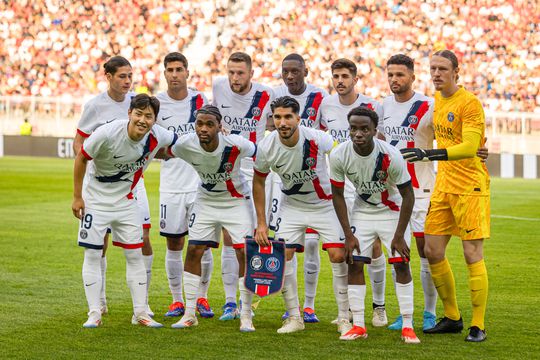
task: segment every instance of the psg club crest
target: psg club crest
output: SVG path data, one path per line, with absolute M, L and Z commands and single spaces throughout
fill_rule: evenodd
M 224 164 L 223 167 L 226 172 L 231 172 L 233 168 L 233 164 L 229 162 L 228 162 Z
M 449 122 L 453 122 L 455 117 L 453 113 L 451 112 L 449 112 L 447 116 L 447 118 Z
M 160 228 L 163 229 L 166 227 L 166 221 L 162 219 L 160 222 Z
M 261 297 L 267 296 L 280 291 L 283 285 L 284 277 L 285 251 L 285 243 L 282 241 L 271 241 L 271 245 L 266 247 L 259 246 L 252 237 L 246 237 L 246 260 L 245 285 L 248 290 Z
M 80 229 L 80 234 L 79 234 L 81 239 L 83 239 L 83 240 L 87 238 L 88 234 L 86 230 L 82 229 L 81 231 Z
M 305 161 L 306 165 L 310 167 L 314 166 L 316 162 L 316 159 L 312 157 L 308 157 Z
M 418 120 L 417 116 L 413 115 L 411 115 L 410 117 L 409 115 L 408 121 L 410 125 L 413 125 L 417 123 L 418 121 Z
M 384 182 L 387 178 L 388 175 L 386 171 L 382 170 L 378 170 L 380 171 L 377 171 L 376 176 L 379 181 Z
M 252 110 L 252 116 L 256 117 L 261 115 L 261 109 L 258 107 L 254 107 Z
M 314 117 L 316 115 L 316 111 L 315 108 L 311 107 L 310 107 L 308 108 L 307 108 L 306 112 L 309 117 Z

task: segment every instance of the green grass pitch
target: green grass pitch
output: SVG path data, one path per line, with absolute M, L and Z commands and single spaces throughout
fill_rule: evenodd
M 492 180 L 492 238 L 486 241 L 485 256 L 489 274 L 490 289 L 486 323 L 488 340 L 481 344 L 464 343 L 465 334 L 427 336 L 421 333 L 422 294 L 418 271 L 419 263 L 415 249 L 412 263 L 415 285 L 415 312 L 416 330 L 422 342 L 418 346 L 404 345 L 399 338 L 400 333 L 371 327 L 370 291 L 366 300 L 369 339 L 350 342 L 339 341 L 335 326 L 330 324 L 337 312 L 331 285 L 331 271 L 326 255 L 322 252 L 322 265 L 316 307 L 321 323 L 307 324 L 304 332 L 279 336 L 275 330 L 280 326 L 284 303 L 279 295 L 263 299 L 258 306 L 254 320 L 256 333 L 242 334 L 238 331 L 239 321 L 221 322 L 216 319 L 202 319 L 198 328 L 183 330 L 169 328 L 174 320 L 162 317 L 170 301 L 164 266 L 165 240 L 159 237 L 157 226 L 153 226 L 151 236 L 154 252 L 153 277 L 149 304 L 166 328 L 152 329 L 130 325 L 131 302 L 125 279 L 125 263 L 122 252 L 117 248 L 109 249 L 107 281 L 110 313 L 103 318 L 104 325 L 97 329 L 84 329 L 80 326 L 86 319 L 86 303 L 81 278 L 83 251 L 75 244 L 78 224 L 71 212 L 72 190 L 72 160 L 5 157 L 0 160 L 0 358 L 66 359 L 179 358 L 227 359 L 288 358 L 393 359 L 438 358 L 480 359 L 513 358 L 531 359 L 539 357 L 540 291 L 539 271 L 540 217 L 540 180 Z M 448 254 L 456 279 L 459 304 L 467 327 L 471 315 L 466 268 L 459 239 L 451 239 Z M 159 164 L 153 163 L 145 176 L 154 225 L 158 217 Z M 224 299 L 220 273 L 220 251 L 214 251 L 214 269 L 209 300 L 218 315 Z M 387 276 L 387 310 L 390 321 L 399 313 L 389 270 Z M 299 285 L 304 284 L 299 272 Z M 439 303 L 438 314 L 443 313 Z

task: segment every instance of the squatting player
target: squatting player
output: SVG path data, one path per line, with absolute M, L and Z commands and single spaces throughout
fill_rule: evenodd
M 199 181 L 198 173 L 182 159 L 172 158 L 161 163 L 160 180 L 160 235 L 166 237 L 167 244 L 166 257 L 166 273 L 173 300 L 165 316 L 172 317 L 182 316 L 185 310 L 183 300 L 182 288 L 183 266 L 183 252 L 185 236 L 188 231 L 188 220 L 192 210 Z M 156 96 L 160 102 L 160 111 L 156 123 L 180 136 L 195 132 L 195 112 L 208 103 L 204 94 L 195 90 L 188 89 L 187 82 L 189 75 L 187 58 L 182 54 L 175 51 L 165 56 L 164 61 L 164 74 L 167 84 L 167 91 L 160 93 Z M 200 293 L 197 300 L 197 309 L 202 317 L 213 317 L 214 315 L 207 301 L 207 293 L 213 266 L 212 252 L 209 248 L 204 254 L 202 261 Z
M 152 327 L 163 327 L 147 314 L 147 278 L 141 249 L 143 245 L 139 209 L 133 193 L 144 171 L 159 149 L 174 144 L 177 135 L 160 127 L 154 127 L 156 115 L 159 111 L 159 100 L 144 93 L 133 97 L 128 112 L 129 121 L 120 119 L 99 127 L 87 138 L 76 157 L 74 168 L 74 198 L 72 206 L 73 214 L 81 220 L 77 243 L 85 249 L 82 276 L 89 309 L 88 319 L 82 326 L 89 328 L 101 326 L 101 311 L 100 294 L 102 283 L 101 268 L 100 264 L 105 235 L 108 228 L 112 228 L 113 244 L 123 248 L 126 260 L 126 279 L 132 295 L 134 313 L 132 323 Z M 89 167 L 84 186 L 83 182 L 87 169 L 87 162 L 93 159 L 93 166 Z
M 335 61 L 331 64 L 332 82 L 336 94 L 325 98 L 321 105 L 321 127 L 327 129 L 337 144 L 349 140 L 349 123 L 347 119 L 348 113 L 354 108 L 362 105 L 375 110 L 381 120 L 383 116 L 383 108 L 376 100 L 356 92 L 355 87 L 358 81 L 357 66 L 351 60 L 342 58 Z M 368 266 L 368 273 L 371 281 L 373 301 L 373 310 L 372 325 L 379 327 L 387 325 L 387 318 L 385 306 L 386 261 L 381 249 L 380 241 L 376 241 L 374 248 L 372 261 Z M 346 179 L 345 196 L 350 210 L 354 202 L 355 194 L 354 186 Z M 382 121 L 379 121 L 379 128 L 382 132 Z
M 256 242 L 263 246 L 269 245 L 265 208 L 265 177 L 272 171 L 279 175 L 283 184 L 282 190 L 284 194 L 276 222 L 276 237 L 286 239 L 286 263 L 282 293 L 289 316 L 277 333 L 289 333 L 304 330 L 303 318 L 300 314 L 296 277 L 293 273 L 294 268 L 291 262 L 295 251 L 303 249 L 305 230 L 310 227 L 317 231 L 323 239 L 323 249 L 327 250 L 332 267 L 334 291 L 338 307 L 338 330 L 343 333 L 349 330 L 347 291 L 347 266 L 344 260 L 344 238 L 335 212 L 332 205 L 328 172 L 326 164 L 326 154 L 332 149 L 333 143 L 331 136 L 321 131 L 300 126 L 299 103 L 288 95 L 277 99 L 271 105 L 272 115 L 276 129 L 260 142 L 254 169 L 253 194 L 257 217 Z
M 186 313 L 177 323 L 172 325 L 173 328 L 184 328 L 196 326 L 198 322 L 195 313 L 196 300 L 201 282 L 201 258 L 208 247 L 218 247 L 222 227 L 226 229 L 231 237 L 239 265 L 238 274 L 238 285 L 240 289 L 240 298 L 243 304 L 240 316 L 240 331 L 245 332 L 255 331 L 252 321 L 251 305 L 253 294 L 247 290 L 244 284 L 245 258 L 244 248 L 246 236 L 252 236 L 254 229 L 253 211 L 249 188 L 240 169 L 241 160 L 255 155 L 256 145 L 240 136 L 231 134 L 226 136 L 221 133 L 221 124 L 222 118 L 218 108 L 208 104 L 196 112 L 195 132 L 182 136 L 169 152 L 173 156 L 179 157 L 194 167 L 200 176 L 201 182 L 198 188 L 196 201 L 189 219 L 189 242 L 184 270 L 184 285 L 186 300 Z
M 77 132 L 73 143 L 74 153 L 78 154 L 85 139 L 101 125 L 112 122 L 118 119 L 126 119 L 131 100 L 136 95 L 129 92 L 132 85 L 132 67 L 128 60 L 120 56 L 113 56 L 104 65 L 104 70 L 108 85 L 108 90 L 91 99 L 85 106 L 77 127 Z M 144 179 L 140 179 L 135 195 L 140 211 L 141 222 L 143 227 L 143 235 L 144 245 L 142 250 L 147 274 L 147 298 L 150 284 L 153 255 L 149 237 L 150 221 L 149 208 L 144 183 Z M 108 311 L 105 289 L 107 264 L 106 255 L 108 240 L 108 235 L 105 235 L 103 252 L 101 262 L 102 283 L 101 296 L 101 310 L 104 315 Z M 147 311 L 153 316 L 152 312 L 148 306 Z
M 330 161 L 333 202 L 345 235 L 345 252 L 349 266 L 348 291 L 349 305 L 353 315 L 353 327 L 339 338 L 343 340 L 351 340 L 368 337 L 364 320 L 364 304 L 366 289 L 363 269 L 363 265 L 371 260 L 373 246 L 378 237 L 388 252 L 389 262 L 394 266 L 396 274 L 396 293 L 403 322 L 401 338 L 407 343 L 420 343 L 412 326 L 414 304 L 413 299 L 413 284 L 409 266 L 410 252 L 410 234 L 408 225 L 414 204 L 414 195 L 406 163 L 397 149 L 382 140 L 374 139 L 377 133 L 378 116 L 374 111 L 365 107 L 357 107 L 348 114 L 351 140 L 340 144 L 330 155 Z M 357 194 L 350 218 L 344 196 L 344 190 L 346 177 L 354 184 Z
M 449 263 L 445 255 L 445 250 L 452 235 L 460 236 L 469 273 L 469 285 L 472 303 L 472 317 L 470 331 L 465 341 L 480 342 L 486 339 L 484 320 L 488 290 L 488 281 L 487 272 L 483 257 L 483 239 L 490 237 L 490 221 L 489 176 L 485 164 L 475 155 L 484 138 L 485 122 L 483 109 L 479 100 L 472 94 L 457 84 L 459 73 L 458 60 L 454 53 L 448 50 L 434 52 L 430 62 L 430 71 L 435 90 L 434 126 L 438 149 L 426 149 L 414 148 L 401 150 L 406 160 L 413 161 L 427 160 L 439 162 L 435 186 L 425 224 L 425 253 L 430 264 L 433 281 L 444 306 L 444 318 L 433 328 L 424 332 L 429 333 L 445 333 L 462 332 L 463 324 L 457 303 L 454 277 Z
M 305 82 L 308 72 L 304 58 L 298 54 L 293 53 L 286 56 L 283 60 L 281 73 L 284 84 L 278 86 L 273 89 L 275 97 L 289 96 L 297 100 L 300 105 L 300 125 L 320 130 L 320 106 L 323 100 L 328 94 L 325 90 Z M 315 312 L 315 299 L 320 268 L 319 235 L 309 227 L 305 235 L 304 271 L 305 293 L 303 308 L 304 322 L 309 323 L 320 322 Z M 274 230 L 278 210 L 281 199 L 281 182 L 279 176 L 272 175 L 272 188 L 271 211 L 269 223 L 270 229 Z M 292 260 L 295 268 L 294 273 L 297 274 L 297 259 L 295 255 Z M 283 320 L 289 315 L 285 313 Z
M 213 80 L 213 97 L 212 104 L 218 108 L 223 117 L 222 126 L 233 134 L 239 135 L 256 144 L 264 137 L 266 125 L 270 110 L 270 103 L 273 98 L 272 88 L 252 81 L 253 73 L 251 57 L 247 54 L 242 52 L 234 52 L 229 58 L 227 64 L 227 77 L 219 77 Z M 221 257 L 223 281 L 226 300 L 220 320 L 231 320 L 238 317 L 238 310 L 236 300 L 238 277 L 238 264 L 234 250 L 231 246 L 231 239 L 225 230 L 224 235 L 224 244 Z M 241 169 L 251 188 L 253 174 L 253 158 L 243 158 L 241 164 Z

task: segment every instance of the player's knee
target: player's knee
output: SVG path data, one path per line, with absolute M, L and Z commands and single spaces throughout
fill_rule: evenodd
M 187 251 L 186 258 L 186 262 L 191 261 L 200 261 L 206 249 L 206 246 L 202 245 L 189 245 Z
M 444 248 L 441 247 L 432 242 L 426 242 L 426 243 L 424 247 L 424 255 L 430 262 L 431 263 L 442 261 L 444 259 L 445 253 Z
M 364 263 L 356 261 L 352 264 L 348 264 L 348 280 L 349 284 L 358 284 L 358 282 L 362 279 L 364 279 Z
M 463 241 L 463 245 L 464 255 L 465 259 L 468 264 L 472 264 L 477 262 L 483 259 L 483 251 L 482 240 L 474 240 L 472 241 Z
M 410 276 L 410 268 L 408 263 L 397 263 L 393 265 L 396 273 L 396 277 L 398 278 L 403 277 Z
M 171 237 L 167 237 L 167 248 L 172 251 L 179 251 L 183 250 L 184 244 L 184 236 L 176 238 Z
M 328 251 L 329 258 L 331 263 L 340 263 L 345 261 L 344 252 L 345 251 L 341 248 L 329 248 Z

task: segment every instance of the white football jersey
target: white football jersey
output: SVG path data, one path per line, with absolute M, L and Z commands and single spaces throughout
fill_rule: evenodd
M 433 116 L 433 99 L 419 93 L 415 92 L 412 98 L 406 102 L 401 103 L 396 101 L 394 95 L 388 96 L 383 100 L 384 118 L 384 134 L 387 142 L 399 149 L 406 148 L 413 148 L 432 149 L 434 139 Z M 409 163 L 408 161 L 407 165 L 416 198 L 421 198 L 430 197 L 435 181 L 434 163 L 430 162 L 421 162 Z
M 89 100 L 84 106 L 83 111 L 77 127 L 77 131 L 82 137 L 86 138 L 101 125 L 120 119 L 126 119 L 128 116 L 128 112 L 131 100 L 135 95 L 134 93 L 130 92 L 126 94 L 124 101 L 118 102 L 111 98 L 106 91 Z
M 310 84 L 307 84 L 305 91 L 299 95 L 292 95 L 285 84 L 278 86 L 273 89 L 274 95 L 276 99 L 283 96 L 290 96 L 299 102 L 300 106 L 300 119 L 301 117 L 300 125 L 311 128 L 321 129 L 320 122 L 320 108 L 323 98 L 328 97 L 328 92 L 320 88 Z
M 160 110 L 157 119 L 157 124 L 169 130 L 174 132 L 179 136 L 195 132 L 195 112 L 208 103 L 206 98 L 203 93 L 194 90 L 188 89 L 188 94 L 186 98 L 182 100 L 174 100 L 165 92 L 160 93 L 156 96 L 160 102 Z M 196 191 L 199 183 L 199 179 L 198 175 L 194 169 L 182 159 L 174 158 L 161 162 L 160 181 L 159 192 L 178 193 L 186 193 Z
M 182 159 L 191 165 L 197 172 L 201 180 L 198 189 L 198 199 L 202 199 L 206 201 L 219 202 L 227 201 L 249 197 L 250 190 L 240 170 L 240 159 L 248 157 L 254 157 L 257 148 L 256 145 L 240 136 L 236 135 L 224 135 L 219 132 L 219 144 L 216 150 L 212 152 L 208 152 L 201 147 L 198 137 L 195 133 L 190 133 L 179 138 L 175 145 L 170 148 L 170 154 L 174 156 Z
M 85 185 L 83 189 L 83 197 L 87 207 L 100 210 L 113 211 L 126 207 L 133 206 L 135 200 L 132 192 L 146 168 L 160 148 L 172 145 L 177 140 L 177 135 L 158 126 L 154 126 L 141 140 L 137 142 L 130 139 L 127 132 L 128 120 L 117 120 L 99 127 L 85 141 L 81 150 L 83 155 L 89 160 L 93 160 L 94 166 L 87 168 L 87 176 Z
M 345 187 L 345 179 L 349 179 L 355 187 L 356 193 L 355 202 L 353 208 L 353 213 L 361 213 L 363 217 L 368 216 L 375 216 L 379 219 L 386 218 L 399 218 L 399 212 L 402 200 L 401 196 L 397 187 L 410 182 L 410 177 L 406 167 L 406 163 L 398 149 L 381 140 L 374 138 L 375 145 L 373 151 L 367 156 L 361 156 L 354 150 L 352 141 L 347 141 L 341 144 L 331 152 L 330 157 L 331 180 L 334 185 L 340 187 Z
M 274 131 L 260 142 L 258 148 L 254 171 L 261 176 L 266 176 L 271 170 L 278 174 L 282 182 L 283 202 L 302 207 L 308 206 L 311 208 L 326 207 L 331 199 L 331 190 L 326 162 L 326 153 L 332 149 L 333 143 L 331 136 L 319 130 L 298 126 L 299 142 L 293 147 L 289 147 L 282 144 L 278 132 Z
M 228 130 L 233 134 L 239 135 L 247 139 L 256 144 L 264 137 L 264 133 L 266 129 L 266 123 L 270 113 L 270 103 L 274 99 L 272 90 L 270 87 L 254 82 L 251 83 L 251 89 L 246 95 L 240 95 L 232 91 L 227 77 L 219 77 L 214 79 L 213 84 L 213 97 L 212 104 L 219 108 L 222 117 L 222 126 Z

